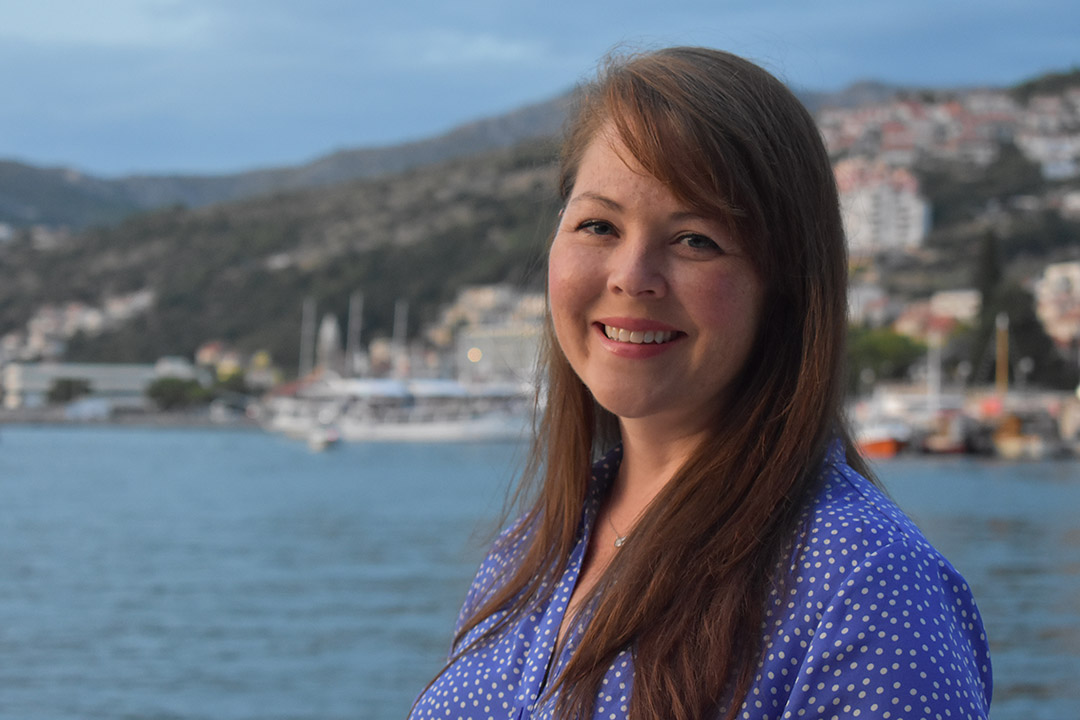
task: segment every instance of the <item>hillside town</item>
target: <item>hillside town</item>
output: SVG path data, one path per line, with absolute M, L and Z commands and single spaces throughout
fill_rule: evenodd
M 886 455 L 943 434 L 940 422 L 962 418 L 1000 434 L 1006 424 L 1014 437 L 1037 436 L 1043 450 L 1020 448 L 1015 454 L 1076 450 L 1080 441 L 1080 399 L 1075 392 L 1047 392 L 1025 383 L 1033 358 L 1008 356 L 1008 331 L 988 365 L 1006 366 L 995 374 L 961 362 L 944 373 L 935 352 L 954 331 L 977 324 L 984 301 L 978 288 L 965 286 L 937 290 L 922 297 L 898 297 L 887 289 L 874 269 L 880 259 L 920 253 L 934 224 L 934 206 L 921 189 L 918 168 L 928 162 L 951 162 L 977 169 L 995 163 L 1004 146 L 1013 146 L 1049 180 L 1045 194 L 1003 198 L 1010 211 L 1048 211 L 1074 223 L 1080 216 L 1080 141 L 1080 87 L 1052 94 L 1032 94 L 1024 102 L 1009 92 L 987 90 L 903 95 L 882 103 L 822 109 L 817 117 L 834 165 L 853 267 L 872 270 L 854 275 L 848 306 L 853 327 L 886 329 L 926 350 L 924 359 L 911 364 L 905 377 L 888 382 L 863 367 L 852 415 L 864 428 L 894 428 L 883 436 Z M 407 307 L 400 307 L 393 337 L 364 338 L 358 319 L 325 314 L 317 324 L 315 307 L 304 308 L 300 358 L 271 358 L 266 351 L 244 353 L 218 338 L 207 338 L 190 358 L 165 357 L 152 364 L 101 365 L 64 363 L 66 345 L 74 336 L 104 334 L 151 309 L 156 300 L 153 287 L 103 298 L 99 305 L 79 302 L 38 307 L 22 328 L 0 336 L 0 388 L 4 417 L 91 420 L 145 416 L 169 404 L 149 391 L 167 379 L 201 388 L 218 387 L 206 416 L 224 422 L 266 421 L 270 409 L 306 396 L 326 398 L 361 391 L 327 383 L 360 379 L 453 380 L 465 388 L 500 385 L 516 402 L 529 393 L 544 305 L 543 296 L 508 284 L 463 287 L 434 323 L 409 333 Z M 1046 263 L 1024 280 L 1040 324 L 1064 362 L 1080 367 L 1080 257 Z M 56 230 L 34 229 L 35 244 L 56 243 Z M 969 451 L 979 443 L 964 432 L 961 445 Z M 416 401 L 417 391 L 397 388 L 393 391 Z M 1032 429 L 1033 424 L 1053 425 L 1054 433 Z M 11 228 L 0 228 L 0 243 L 11 237 Z M 279 366 L 300 368 L 296 380 Z

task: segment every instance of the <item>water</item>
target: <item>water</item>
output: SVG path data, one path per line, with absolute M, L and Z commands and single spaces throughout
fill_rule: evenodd
M 319 454 L 278 437 L 251 432 L 0 427 L 0 718 L 56 720 L 400 719 L 445 654 L 456 613 L 523 450 L 515 445 L 354 445 Z M 973 585 L 991 637 L 996 677 L 994 720 L 1080 717 L 1080 526 L 1080 462 L 1012 465 L 961 460 L 902 460 L 877 466 L 888 487 Z

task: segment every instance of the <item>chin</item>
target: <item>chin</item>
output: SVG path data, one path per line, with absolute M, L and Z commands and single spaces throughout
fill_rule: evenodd
M 632 400 L 625 397 L 625 391 L 608 394 L 592 394 L 600 406 L 621 420 L 637 420 L 672 413 L 673 409 L 666 404 L 644 401 L 640 397 Z

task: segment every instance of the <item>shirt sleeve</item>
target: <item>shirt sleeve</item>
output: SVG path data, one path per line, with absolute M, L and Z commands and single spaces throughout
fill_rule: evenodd
M 850 718 L 987 718 L 992 690 L 990 664 L 986 636 L 970 590 L 960 574 L 938 553 L 918 540 L 904 539 L 884 546 L 871 553 L 841 581 L 811 635 L 781 718 Z

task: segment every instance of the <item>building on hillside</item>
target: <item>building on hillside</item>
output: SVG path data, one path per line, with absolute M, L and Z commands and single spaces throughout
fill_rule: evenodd
M 1023 133 L 1016 137 L 1017 145 L 1028 158 L 1039 164 L 1044 177 L 1050 180 L 1064 180 L 1080 175 L 1080 133 L 1066 134 L 1045 134 Z
M 932 315 L 939 318 L 947 318 L 969 324 L 975 322 L 981 307 L 982 297 L 980 291 L 973 289 L 957 289 L 935 292 L 930 299 L 930 310 Z
M 921 247 L 929 226 L 929 205 L 920 192 L 918 180 L 909 170 L 861 157 L 840 160 L 835 166 L 844 224 L 852 256 L 866 256 L 884 252 L 908 251 Z
M 881 327 L 889 323 L 898 310 L 892 300 L 880 285 L 864 284 L 850 286 L 848 293 L 848 322 L 854 325 L 874 327 Z
M 465 328 L 457 334 L 454 357 L 457 378 L 464 382 L 491 382 L 534 383 L 540 338 L 540 326 L 533 323 L 512 322 L 495 325 L 478 326 Z
M 544 294 L 525 291 L 512 285 L 501 284 L 464 287 L 454 302 L 444 309 L 438 323 L 427 330 L 427 338 L 435 347 L 453 350 L 453 373 L 460 379 L 467 382 L 505 381 L 512 382 L 533 382 L 545 304 Z
M 894 331 L 922 342 L 930 342 L 934 336 L 941 338 L 948 337 L 959 325 L 972 323 L 978 315 L 981 303 L 981 293 L 971 289 L 961 289 L 935 292 L 929 299 L 909 303 L 898 316 L 892 326 Z
M 1080 261 L 1047 264 L 1042 276 L 1035 284 L 1035 294 L 1037 306 L 1037 314 L 1046 331 L 1059 347 L 1066 349 L 1075 349 L 1080 343 Z

